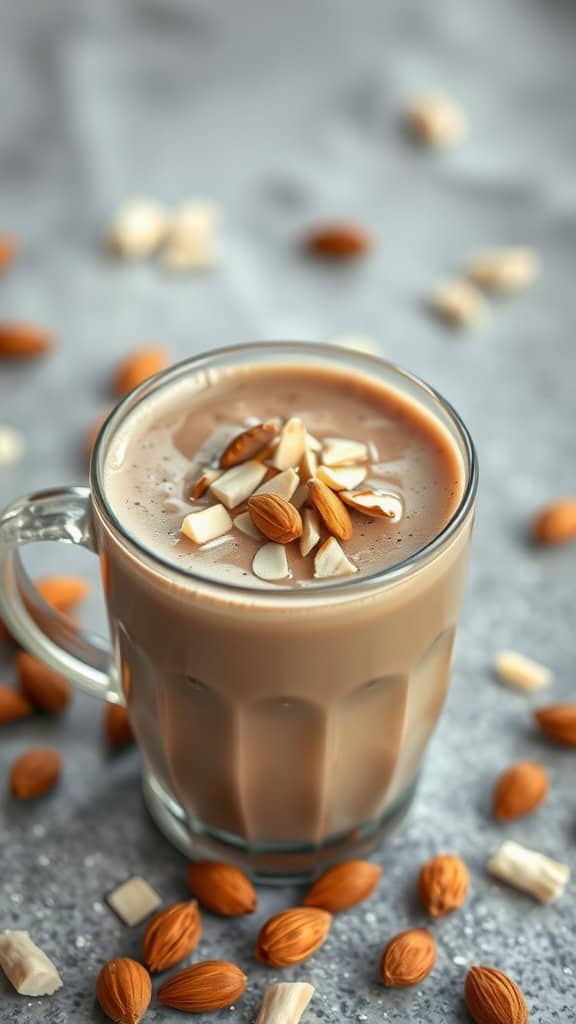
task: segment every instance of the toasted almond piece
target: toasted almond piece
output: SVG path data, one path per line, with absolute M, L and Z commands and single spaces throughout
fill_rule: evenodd
M 352 534 L 352 525 L 349 514 L 338 495 L 319 480 L 315 479 L 308 482 L 309 497 L 313 505 L 317 510 L 329 533 L 340 540 L 348 540 Z
M 127 710 L 124 706 L 117 704 L 107 704 L 104 710 L 104 716 L 103 721 L 104 733 L 108 747 L 113 751 L 122 749 L 130 745 L 134 742 L 134 738 Z
M 151 980 L 149 974 L 141 964 L 129 958 L 117 958 L 105 963 L 98 976 L 96 986 L 96 998 L 101 1008 L 108 1017 L 119 1024 L 138 1024 L 148 1009 L 152 997 Z
M 202 905 L 212 912 L 229 917 L 254 913 L 257 903 L 256 891 L 250 879 L 238 866 L 219 861 L 196 861 L 188 865 L 188 882 L 191 890 Z
M 20 432 L 9 426 L 0 426 L 0 467 L 5 466 L 12 465 L 20 461 L 25 451 L 26 445 L 24 437 Z
M 264 540 L 263 534 L 258 530 L 252 521 L 249 512 L 244 512 L 235 517 L 233 521 L 235 527 L 241 532 L 255 540 L 261 542 Z
M 272 420 L 256 424 L 243 431 L 230 442 L 225 449 L 220 459 L 221 468 L 228 469 L 249 459 L 253 459 L 267 447 L 279 432 L 278 424 Z
M 4 273 L 9 267 L 13 261 L 17 248 L 16 241 L 12 236 L 2 232 L 0 235 L 0 274 Z
M 367 473 L 367 468 L 364 466 L 350 466 L 336 467 L 332 468 L 321 464 L 316 472 L 319 479 L 334 491 L 350 491 L 359 485 L 365 480 Z
M 509 247 L 482 251 L 473 256 L 467 266 L 467 275 L 475 284 L 489 291 L 498 292 L 508 292 L 527 287 L 533 283 L 538 276 L 540 268 L 540 262 L 538 254 L 534 249 L 523 247 Z
M 15 989 L 20 995 L 33 996 L 53 995 L 63 984 L 55 965 L 31 939 L 28 931 L 14 931 L 6 930 L 0 936 L 0 967 Z
M 431 933 L 425 929 L 411 929 L 399 933 L 392 938 L 385 947 L 381 960 L 380 973 L 385 985 L 389 987 L 406 987 L 419 983 L 429 975 L 436 961 L 436 943 Z
M 299 471 L 300 478 L 304 483 L 316 476 L 318 469 L 318 458 L 316 453 L 310 449 L 306 448 L 300 462 Z
M 319 579 L 328 577 L 352 575 L 358 571 L 357 567 L 348 559 L 337 541 L 334 537 L 330 537 L 321 545 L 316 554 L 314 560 L 314 577 Z
M 23 753 L 13 762 L 10 772 L 10 788 L 14 796 L 20 799 L 28 799 L 35 798 L 46 793 L 55 786 L 61 774 L 62 760 L 58 752 L 50 748 L 32 748 Z
M 145 198 L 134 198 L 123 204 L 117 212 L 109 229 L 108 240 L 112 249 L 123 259 L 145 259 L 160 245 L 166 234 L 169 222 L 167 214 L 163 207 L 153 200 Z
M 483 966 L 475 966 L 470 968 L 466 976 L 464 991 L 466 1006 L 476 1024 L 527 1024 L 529 1015 L 527 1006 L 520 988 L 511 978 L 495 968 Z
M 505 841 L 488 861 L 487 870 L 489 874 L 545 903 L 553 902 L 561 896 L 570 877 L 570 869 L 567 865 L 557 862 L 538 852 L 527 848 L 513 841 Z
M 224 505 L 218 504 L 187 515 L 181 525 L 182 532 L 196 544 L 202 544 L 224 535 L 231 530 L 233 525 L 232 520 Z
M 249 460 L 238 465 L 224 472 L 211 486 L 212 494 L 229 509 L 235 508 L 247 499 L 263 480 L 266 475 L 267 467 L 259 461 Z
M 130 927 L 140 924 L 155 910 L 160 906 L 161 900 L 160 896 L 144 878 L 135 875 L 129 878 L 108 895 L 106 899 L 109 905 L 126 926 Z
M 280 544 L 270 542 L 262 546 L 255 554 L 252 564 L 252 570 L 256 576 L 264 580 L 270 581 L 291 578 L 291 572 L 288 563 L 285 546 Z
M 281 473 L 277 471 L 268 479 L 257 488 L 253 495 L 268 494 L 276 494 L 290 501 L 299 485 L 300 479 L 298 474 L 293 468 L 289 468 Z
M 90 583 L 84 577 L 73 575 L 44 576 L 35 581 L 35 585 L 43 600 L 57 610 L 63 612 L 68 612 L 72 610 L 86 598 L 90 589 Z
M 197 902 L 194 900 L 172 904 L 158 913 L 150 922 L 146 929 L 143 944 L 143 959 L 151 973 L 161 972 L 174 966 L 192 953 L 199 943 L 202 929 L 201 920 Z
M 468 125 L 462 109 L 450 98 L 443 94 L 430 92 L 415 97 L 405 106 L 404 117 L 407 128 L 411 135 L 423 144 L 432 148 L 449 148 L 462 142 L 468 134 Z
M 201 497 L 213 483 L 221 477 L 223 471 L 206 467 L 192 486 L 189 495 L 191 499 L 195 500 Z
M 300 510 L 309 497 L 309 493 L 307 484 L 302 484 L 298 486 L 290 500 L 295 507 Z
M 4 724 L 13 722 L 28 716 L 33 712 L 33 705 L 26 698 L 16 691 L 4 685 L 0 684 L 0 724 Z
M 502 821 L 510 821 L 531 813 L 543 802 L 548 792 L 549 786 L 548 774 L 542 765 L 536 762 L 524 761 L 512 766 L 500 775 L 495 787 L 493 799 L 493 806 L 495 817 Z
M 322 464 L 327 467 L 356 465 L 367 461 L 369 456 L 367 444 L 350 439 L 334 437 L 327 437 L 323 439 L 322 458 Z
M 402 518 L 403 506 L 401 499 L 396 495 L 382 491 L 370 489 L 366 489 L 362 491 L 339 491 L 339 497 L 350 507 L 362 514 L 370 517 L 387 519 L 392 523 L 396 523 Z
M 382 870 L 379 866 L 363 860 L 350 860 L 335 865 L 325 871 L 309 889 L 304 898 L 304 905 L 318 907 L 333 913 L 346 910 L 366 900 L 374 891 L 380 878 Z
M 532 535 L 534 542 L 542 544 L 562 544 L 576 539 L 576 498 L 564 498 L 551 503 L 542 510 L 535 519 L 532 528 Z
M 494 666 L 498 678 L 507 685 L 527 693 L 534 692 L 549 686 L 552 680 L 552 672 L 547 667 L 520 653 L 506 649 L 497 655 Z
M 418 881 L 418 890 L 421 901 L 433 918 L 438 918 L 461 907 L 467 897 L 469 885 L 469 875 L 467 867 L 461 859 L 455 855 L 443 854 L 433 858 L 425 864 L 421 870 Z
M 307 434 L 305 426 L 300 419 L 292 416 L 284 425 L 280 434 L 279 440 L 271 461 L 272 465 L 281 471 L 298 466 L 305 451 Z
M 45 354 L 52 348 L 53 339 L 50 333 L 34 325 L 18 322 L 5 322 L 0 324 L 0 360 L 22 361 L 36 358 Z
M 316 546 L 321 538 L 319 517 L 316 509 L 304 509 L 302 516 L 303 528 L 299 546 L 301 555 L 305 558 Z
M 247 978 L 235 964 L 224 961 L 203 961 L 186 968 L 169 978 L 158 990 L 157 997 L 159 1002 L 172 1008 L 190 1013 L 205 1013 L 228 1007 L 237 1001 L 243 994 L 246 988 Z
M 326 938 L 331 924 L 331 914 L 324 910 L 312 907 L 295 907 L 280 912 L 268 920 L 262 927 L 258 935 L 255 953 L 256 959 L 265 964 L 278 967 L 290 966 L 302 962 L 314 953 L 322 944 Z
M 536 721 L 542 733 L 553 742 L 569 746 L 576 746 L 576 704 L 558 704 L 538 709 L 534 713 Z
M 429 307 L 432 313 L 452 327 L 463 328 L 472 327 L 479 319 L 484 310 L 485 302 L 481 292 L 469 281 L 458 279 L 453 279 L 437 286 L 431 293 L 429 297 Z
M 23 650 L 16 655 L 16 665 L 19 687 L 22 694 L 36 707 L 49 713 L 57 713 L 63 711 L 72 701 L 72 690 L 68 681 L 61 675 L 38 659 Z
M 277 494 L 261 494 L 252 496 L 248 502 L 248 510 L 253 523 L 268 539 L 278 544 L 287 544 L 301 536 L 302 532 L 302 521 L 299 511 L 288 501 Z
M 113 391 L 120 396 L 124 396 L 141 384 L 167 367 L 169 359 L 166 349 L 161 346 L 142 346 L 129 353 L 119 364 L 113 378 Z
M 367 231 L 359 225 L 345 222 L 336 222 L 321 226 L 309 232 L 304 240 L 306 250 L 312 255 L 319 258 L 337 261 L 346 261 L 353 260 L 365 255 L 371 247 L 371 239 Z
M 315 990 L 313 986 L 306 982 L 281 982 L 270 985 L 264 995 L 262 1004 L 255 1024 L 298 1024 L 313 995 Z

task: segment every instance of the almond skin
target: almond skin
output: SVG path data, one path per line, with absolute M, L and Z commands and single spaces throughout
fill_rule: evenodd
M 0 324 L 0 360 L 17 361 L 30 360 L 46 354 L 53 344 L 52 336 L 46 331 L 34 325 L 22 323 L 11 322 Z
M 419 983 L 430 973 L 436 961 L 436 943 L 431 933 L 424 929 L 410 929 L 397 934 L 389 941 L 384 950 L 381 962 L 380 972 L 385 985 L 389 987 L 405 987 Z
M 143 946 L 143 959 L 151 973 L 161 972 L 174 966 L 190 954 L 198 945 L 201 935 L 201 919 L 197 904 L 195 900 L 173 904 L 157 914 L 150 922 L 145 932 Z
M 223 916 L 235 916 L 253 913 L 256 908 L 257 899 L 255 889 L 250 880 L 241 869 L 233 865 L 218 861 L 201 861 L 191 863 L 188 867 L 188 880 L 191 890 L 201 904 L 209 910 Z
M 325 225 L 309 232 L 305 239 L 305 247 L 309 254 L 319 258 L 337 261 L 347 261 L 357 259 L 365 255 L 371 247 L 371 240 L 366 230 L 358 225 L 342 222 Z
M 468 971 L 465 981 L 464 993 L 467 1009 L 476 1024 L 528 1024 L 528 1009 L 521 991 L 517 984 L 505 974 L 493 967 L 475 966 Z
M 370 896 L 378 884 L 382 869 L 378 866 L 367 861 L 357 860 L 350 860 L 334 866 L 324 872 L 307 892 L 303 902 L 305 906 L 317 907 L 333 913 L 345 910 L 362 902 Z
M 0 724 L 13 722 L 28 716 L 32 713 L 33 709 L 32 705 L 26 698 L 16 691 L 6 686 L 0 684 Z
M 119 1024 L 138 1024 L 148 1009 L 151 999 L 152 992 L 150 976 L 142 965 L 129 958 L 117 958 L 106 963 L 99 973 L 96 985 L 96 997 L 101 1008 L 108 1017 Z
M 160 1003 L 185 1012 L 194 1013 L 210 1012 L 230 1006 L 242 996 L 246 988 L 247 978 L 237 966 L 232 963 L 224 961 L 204 961 L 186 968 L 171 977 L 158 989 L 157 998 Z
M 110 750 L 119 750 L 130 745 L 134 742 L 134 738 L 126 708 L 120 705 L 108 704 L 104 710 L 103 724 L 106 743 Z
M 270 493 L 265 493 L 260 495 L 255 495 L 248 500 L 248 509 L 251 521 L 268 539 L 276 543 L 287 544 L 301 536 L 303 528 L 302 520 L 299 512 L 294 505 L 278 494 Z
M 569 746 L 576 746 L 576 704 L 565 704 L 563 705 L 552 705 L 539 709 L 534 712 L 535 719 L 542 733 L 550 740 L 556 743 Z
M 418 888 L 420 899 L 432 917 L 438 918 L 461 907 L 467 896 L 469 884 L 469 876 L 467 867 L 460 858 L 454 855 L 443 854 L 435 857 L 425 864 L 421 870 L 418 882 Z
M 85 599 L 90 589 L 90 583 L 82 577 L 76 576 L 49 576 L 35 580 L 35 585 L 43 600 L 58 611 L 65 612 L 71 611 Z
M 12 236 L 2 233 L 0 236 L 0 274 L 6 271 L 13 261 L 17 248 L 15 240 Z
M 538 514 L 533 523 L 532 530 L 532 537 L 535 542 L 541 544 L 561 544 L 576 539 L 576 498 L 565 498 L 553 502 L 547 506 Z
M 10 773 L 10 788 L 14 796 L 24 800 L 34 798 L 44 794 L 54 787 L 60 776 L 62 765 L 62 759 L 58 752 L 49 748 L 33 748 L 23 753 L 13 762 Z
M 244 431 L 231 441 L 225 449 L 220 459 L 220 468 L 227 469 L 249 459 L 253 459 L 262 452 L 279 433 L 279 428 L 275 423 L 266 422 L 257 424 Z
M 495 786 L 493 802 L 494 816 L 501 821 L 509 821 L 529 814 L 537 808 L 544 800 L 547 794 L 549 786 L 548 774 L 542 765 L 536 762 L 526 761 L 515 764 L 501 774 Z
M 331 914 L 322 909 L 311 907 L 296 907 L 281 912 L 269 919 L 262 927 L 258 935 L 255 953 L 256 959 L 265 964 L 278 967 L 288 966 L 302 962 L 312 955 L 322 944 L 326 938 L 331 924 Z
M 167 367 L 168 363 L 168 355 L 164 347 L 142 347 L 135 350 L 126 357 L 119 365 L 114 376 L 113 383 L 114 392 L 120 396 L 124 396 L 146 380 Z
M 308 489 L 311 502 L 316 509 L 330 534 L 334 536 L 339 540 L 348 540 L 352 534 L 352 523 L 347 509 L 336 493 L 318 479 L 308 480 Z
M 66 709 L 72 700 L 72 690 L 70 685 L 64 677 L 36 658 L 26 652 L 22 651 L 16 655 L 16 667 L 19 687 L 22 694 L 36 707 L 48 713 L 57 713 Z

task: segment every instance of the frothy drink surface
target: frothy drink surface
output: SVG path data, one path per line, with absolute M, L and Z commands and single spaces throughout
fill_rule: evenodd
M 252 368 L 198 375 L 162 391 L 132 412 L 118 433 L 105 463 L 105 489 L 113 509 L 125 528 L 157 556 L 193 573 L 258 588 L 264 585 L 250 569 L 260 543 L 236 529 L 204 546 L 196 545 L 181 533 L 182 518 L 194 508 L 189 499 L 190 488 L 206 464 L 215 461 L 227 443 L 251 422 L 299 417 L 316 438 L 339 437 L 354 439 L 369 445 L 370 461 L 365 485 L 392 492 L 402 499 L 404 512 L 399 522 L 352 513 L 354 529 L 351 538 L 342 545 L 358 569 L 356 579 L 399 563 L 429 543 L 448 523 L 461 497 L 463 471 L 458 454 L 446 431 L 432 416 L 406 396 L 367 377 L 348 371 L 293 365 Z M 291 577 L 276 586 L 314 585 L 312 557 L 302 558 L 296 542 L 288 548 Z M 208 492 L 202 500 L 201 507 L 215 502 Z

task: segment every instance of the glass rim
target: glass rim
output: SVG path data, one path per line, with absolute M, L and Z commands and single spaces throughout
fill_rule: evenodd
M 102 518 L 113 534 L 119 534 L 121 542 L 136 558 L 164 576 L 168 574 L 191 586 L 196 584 L 204 590 L 246 597 L 252 605 L 261 597 L 267 601 L 297 603 L 320 597 L 324 600 L 356 594 L 398 582 L 411 575 L 448 545 L 468 516 L 474 504 L 478 483 L 478 462 L 475 447 L 468 429 L 454 407 L 439 392 L 416 375 L 392 362 L 371 354 L 326 343 L 294 341 L 259 341 L 221 347 L 180 361 L 145 381 L 127 395 L 111 410 L 100 431 L 93 450 L 90 467 L 90 486 L 92 499 Z M 464 487 L 456 509 L 441 531 L 426 544 L 401 561 L 371 574 L 345 577 L 304 587 L 248 586 L 229 580 L 219 580 L 177 565 L 149 548 L 127 529 L 107 500 L 103 476 L 103 454 L 115 431 L 135 407 L 176 378 L 195 372 L 210 369 L 210 364 L 229 356 L 248 355 L 262 356 L 267 352 L 278 354 L 282 350 L 285 354 L 321 356 L 325 354 L 340 361 L 344 368 L 351 360 L 368 370 L 386 371 L 409 383 L 439 404 L 459 436 L 466 458 Z

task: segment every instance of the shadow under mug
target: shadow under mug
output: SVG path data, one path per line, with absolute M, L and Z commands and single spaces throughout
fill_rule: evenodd
M 222 349 L 181 363 L 141 385 L 117 406 L 102 429 L 93 454 L 89 487 L 59 488 L 30 495 L 13 503 L 0 518 L 0 612 L 12 634 L 27 648 L 88 693 L 114 703 L 126 704 L 143 759 L 144 795 L 151 814 L 164 833 L 187 855 L 217 856 L 238 863 L 268 881 L 310 875 L 332 861 L 368 851 L 404 816 L 413 796 L 424 751 L 440 714 L 449 680 L 454 636 L 465 582 L 477 482 L 477 462 L 471 439 L 460 418 L 443 398 L 417 378 L 380 359 L 330 346 L 275 342 Z M 425 547 L 400 564 L 370 576 L 349 577 L 305 589 L 249 588 L 200 577 L 164 561 L 117 518 L 106 497 L 103 468 L 110 446 L 134 409 L 190 375 L 208 388 L 223 367 L 302 365 L 351 370 L 399 391 L 430 413 L 450 436 L 463 466 L 463 489 L 458 508 L 442 532 Z M 18 554 L 19 546 L 40 540 L 79 544 L 99 554 L 111 641 L 87 636 L 44 603 L 26 576 Z

